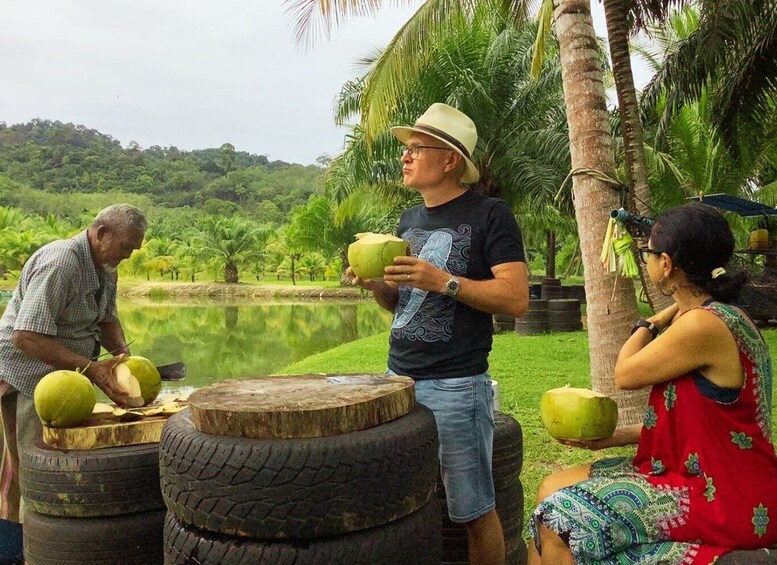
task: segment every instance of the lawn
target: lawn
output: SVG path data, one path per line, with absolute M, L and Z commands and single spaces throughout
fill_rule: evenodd
M 496 335 L 490 361 L 490 373 L 499 382 L 502 411 L 510 414 L 520 422 L 524 436 L 524 465 L 521 477 L 525 493 L 525 511 L 527 515 L 532 509 L 536 492 L 542 478 L 552 471 L 590 461 L 592 453 L 559 445 L 548 435 L 541 423 L 538 409 L 540 397 L 544 391 L 567 384 L 582 387 L 590 386 L 587 332 L 581 331 L 569 333 L 557 333 L 539 336 L 520 336 L 513 333 Z M 385 371 L 388 343 L 388 332 L 343 345 L 310 357 L 287 367 L 282 371 L 287 374 L 354 372 L 379 373 Z M 777 360 L 777 328 L 763 331 L 773 356 Z M 601 456 L 634 453 L 633 447 L 603 451 Z

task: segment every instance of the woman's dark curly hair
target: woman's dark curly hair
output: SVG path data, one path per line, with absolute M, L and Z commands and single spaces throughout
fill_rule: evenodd
M 689 282 L 709 293 L 714 300 L 727 303 L 736 299 L 746 281 L 746 275 L 741 272 L 735 272 L 728 264 L 733 254 L 735 244 L 733 235 L 726 220 L 718 210 L 707 205 L 695 203 L 669 209 L 658 216 L 650 234 L 651 248 L 666 253 L 672 258 L 674 265 L 683 270 Z M 713 278 L 712 271 L 720 267 L 725 268 L 725 273 Z

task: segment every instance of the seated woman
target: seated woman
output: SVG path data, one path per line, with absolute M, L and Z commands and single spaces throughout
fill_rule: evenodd
M 698 203 L 671 209 L 657 217 L 647 246 L 639 250 L 649 275 L 665 295 L 672 296 L 675 304 L 647 320 L 640 320 L 621 349 L 615 368 L 615 384 L 622 389 L 652 388 L 642 424 L 618 429 L 610 440 L 562 442 L 589 449 L 638 444 L 635 459 L 606 459 L 553 474 L 542 483 L 530 528 L 536 541 L 530 555 L 530 564 L 600 563 L 615 564 L 708 564 L 733 549 L 752 549 L 773 546 L 777 541 L 777 461 L 771 436 L 772 373 L 769 352 L 757 328 L 745 313 L 730 304 L 744 284 L 744 275 L 732 273 L 726 266 L 734 250 L 734 239 L 724 217 L 714 209 Z

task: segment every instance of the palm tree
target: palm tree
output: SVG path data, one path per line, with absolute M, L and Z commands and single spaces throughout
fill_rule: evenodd
M 684 104 L 699 99 L 705 86 L 713 99 L 713 124 L 719 127 L 728 148 L 736 151 L 746 149 L 755 132 L 774 132 L 775 114 L 775 98 L 777 94 L 777 57 L 773 56 L 777 49 L 777 3 L 773 0 L 704 0 L 700 2 L 699 17 L 695 29 L 666 55 L 660 71 L 646 88 L 643 104 L 646 115 L 652 114 L 661 103 L 663 109 L 660 123 L 659 134 L 664 131 L 672 114 Z
M 605 272 L 597 262 L 609 210 L 618 206 L 617 196 L 594 170 L 614 176 L 614 163 L 600 58 L 590 12 L 589 0 L 558 0 L 555 12 L 556 33 L 558 37 L 570 144 L 571 166 L 578 174 L 573 176 L 574 204 L 585 272 L 592 380 L 594 388 L 613 394 L 620 403 L 623 423 L 640 421 L 644 400 L 614 392 L 612 377 L 616 356 L 638 314 L 633 286 L 629 280 L 623 281 Z M 405 120 L 409 122 L 419 113 L 417 107 L 402 107 L 403 95 L 411 88 L 424 87 L 422 82 L 406 83 L 406 77 L 416 77 L 429 47 L 436 44 L 440 35 L 449 27 L 468 20 L 467 15 L 480 3 L 475 1 L 443 1 L 428 0 L 394 38 L 375 63 L 375 72 L 362 93 L 360 130 L 368 145 L 387 129 L 397 110 L 406 112 Z M 366 12 L 374 12 L 383 3 L 372 1 L 287 0 L 298 12 L 298 31 L 308 28 L 314 8 L 318 7 L 330 26 L 334 15 L 351 14 L 356 7 Z M 501 2 L 502 15 L 517 19 L 524 2 Z M 474 91 L 472 83 L 454 83 L 453 92 L 460 96 L 454 100 L 466 100 Z M 482 133 L 489 130 L 479 122 L 479 112 L 474 112 L 473 118 Z
M 176 256 L 176 252 L 178 245 L 175 241 L 165 237 L 154 237 L 146 241 L 143 247 L 145 256 L 145 260 L 141 265 L 148 271 L 152 271 L 159 272 L 160 278 L 170 271 L 172 279 L 173 268 L 177 261 Z
M 239 265 L 258 253 L 258 242 L 261 235 L 261 230 L 254 227 L 247 221 L 236 217 L 231 218 L 206 218 L 201 225 L 201 233 L 197 240 L 197 244 L 203 251 L 204 255 L 217 261 L 219 265 L 223 265 L 224 283 L 239 283 Z
M 605 232 L 607 219 L 604 211 L 618 206 L 618 195 L 596 174 L 581 173 L 573 176 L 574 203 L 580 238 L 581 253 L 584 267 L 590 356 L 593 387 L 614 396 L 619 405 L 622 423 L 640 422 L 646 398 L 644 394 L 625 394 L 614 389 L 612 378 L 617 353 L 637 315 L 634 289 L 630 281 L 606 274 L 597 263 L 601 246 L 601 236 Z M 600 171 L 613 178 L 615 167 L 604 88 L 603 76 L 588 0 L 559 0 L 555 10 L 555 29 L 559 40 L 573 171 Z
M 325 272 L 327 264 L 325 258 L 319 253 L 314 252 L 312 253 L 307 253 L 302 256 L 299 262 L 299 268 L 306 274 L 307 274 L 311 282 L 315 280 L 316 276 L 321 275 Z

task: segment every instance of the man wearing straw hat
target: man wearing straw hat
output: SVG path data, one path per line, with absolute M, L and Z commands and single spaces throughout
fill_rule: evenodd
M 403 212 L 396 233 L 410 244 L 411 256 L 395 258 L 394 265 L 386 268 L 384 279 L 364 280 L 347 271 L 354 283 L 373 292 L 376 302 L 393 313 L 388 364 L 390 373 L 411 376 L 415 381 L 416 399 L 434 412 L 439 433 L 441 474 L 445 483 L 450 520 L 467 525 L 470 563 L 504 563 L 505 549 L 501 526 L 495 511 L 495 498 L 491 467 L 494 425 L 493 414 L 493 393 L 487 369 L 493 334 L 492 313 L 522 316 L 528 307 L 528 278 L 520 230 L 506 201 L 485 197 L 462 186 L 478 182 L 479 173 L 471 158 L 478 139 L 475 124 L 468 116 L 446 104 L 435 103 L 410 127 L 394 127 L 391 131 L 403 144 L 401 158 L 404 185 L 421 193 L 424 203 Z

